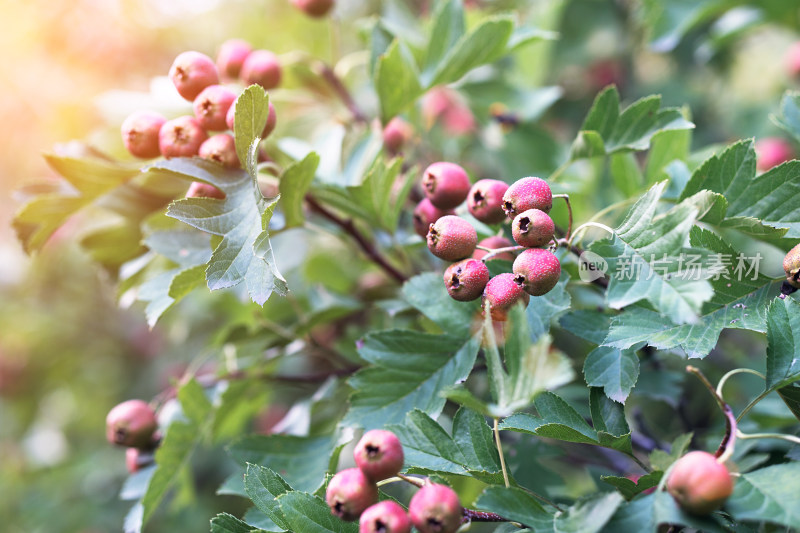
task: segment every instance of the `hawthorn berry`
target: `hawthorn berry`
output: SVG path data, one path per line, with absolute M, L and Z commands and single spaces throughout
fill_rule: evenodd
M 514 261 L 512 269 L 514 274 L 514 281 L 529 294 L 535 296 L 544 295 L 555 287 L 560 277 L 561 267 L 558 259 L 550 250 L 535 248 L 530 248 L 523 251 Z
M 528 247 L 540 247 L 546 245 L 553 239 L 555 228 L 554 223 L 548 214 L 538 209 L 529 209 L 517 215 L 514 219 L 512 225 L 512 235 L 517 244 Z
M 413 524 L 420 533 L 453 533 L 461 526 L 462 508 L 458 496 L 451 488 L 440 484 L 430 484 L 422 487 L 412 498 L 409 505 L 409 516 Z
M 359 468 L 350 468 L 338 472 L 329 482 L 326 493 L 326 501 L 331 510 L 332 514 L 345 521 L 353 521 L 358 520 L 363 511 L 378 501 L 378 489 L 376 484 L 368 479 Z
M 676 461 L 670 473 L 666 486 L 668 491 L 682 508 L 688 512 L 699 515 L 706 515 L 720 508 L 733 492 L 733 481 L 727 468 L 724 464 L 719 463 L 714 455 L 703 451 L 694 451 L 685 455 Z
M 277 123 L 277 118 L 274 106 L 273 106 L 272 102 L 269 102 L 268 109 L 268 117 L 261 135 L 262 140 L 263 139 L 269 136 L 275 128 Z M 234 131 L 235 113 L 235 105 L 231 105 L 226 116 L 226 126 L 232 131 Z
M 248 42 L 241 39 L 231 39 L 226 41 L 221 45 L 216 59 L 216 63 L 219 73 L 224 77 L 228 79 L 235 79 L 239 76 L 243 63 L 252 50 L 251 46 Z
M 146 159 L 154 158 L 161 155 L 159 147 L 159 132 L 161 128 L 166 121 L 165 117 L 156 112 L 144 110 L 135 112 L 128 116 L 123 122 L 121 126 L 121 132 L 124 145 L 129 152 L 136 157 Z
M 457 261 L 465 258 L 472 254 L 477 244 L 477 232 L 469 222 L 464 219 L 454 215 L 446 215 L 430 225 L 427 237 L 428 248 L 435 256 L 448 261 Z
M 427 197 L 433 205 L 441 209 L 448 209 L 456 207 L 466 199 L 470 189 L 470 182 L 466 171 L 459 165 L 448 162 L 437 162 L 430 165 L 424 172 L 422 180 L 422 186 Z
M 403 507 L 392 500 L 386 500 L 375 504 L 366 509 L 360 517 L 359 526 L 359 533 L 410 533 L 411 529 L 411 521 Z
M 538 209 L 548 213 L 552 207 L 552 192 L 546 181 L 536 177 L 527 177 L 519 180 L 512 184 L 507 190 L 503 197 L 503 210 L 509 217 L 513 217 L 522 212 L 531 209 Z
M 145 448 L 151 445 L 153 437 L 158 425 L 155 412 L 148 403 L 141 400 L 128 400 L 117 405 L 109 411 L 106 420 L 106 438 L 110 443 L 130 447 Z
M 785 64 L 788 77 L 794 78 L 800 75 L 800 42 L 795 42 L 790 46 L 785 55 Z
M 431 225 L 444 216 L 449 215 L 453 215 L 456 213 L 451 209 L 442 210 L 436 207 L 432 204 L 428 198 L 423 198 L 415 208 L 413 212 L 413 224 L 416 233 L 422 237 L 425 238 Z
M 237 97 L 236 93 L 229 89 L 221 85 L 210 85 L 204 89 L 193 101 L 193 108 L 195 116 L 203 128 L 209 131 L 222 131 L 226 129 L 226 117 L 229 110 Z
M 464 135 L 475 129 L 475 119 L 472 112 L 457 92 L 447 87 L 439 86 L 432 89 L 425 94 L 421 102 L 421 112 L 427 128 L 430 129 L 434 123 L 440 123 L 447 134 L 454 135 Z
M 194 116 L 182 116 L 164 123 L 159 132 L 159 148 L 162 155 L 168 158 L 175 157 L 190 157 L 198 154 L 200 146 L 208 137 L 207 133 L 200 125 L 199 121 Z
M 240 74 L 241 79 L 249 85 L 254 84 L 261 85 L 264 89 L 269 90 L 277 87 L 280 83 L 282 75 L 282 69 L 278 58 L 273 52 L 266 50 L 255 50 L 250 53 L 243 63 Z
M 390 431 L 378 429 L 367 431 L 358 442 L 354 450 L 354 457 L 356 464 L 369 479 L 375 482 L 395 476 L 402 468 L 404 461 L 404 455 L 402 445 L 396 435 Z
M 395 117 L 387 123 L 382 132 L 383 140 L 383 144 L 385 148 L 390 154 L 394 154 L 400 151 L 405 144 L 412 138 L 414 132 L 413 128 L 410 124 L 400 117 Z
M 218 162 L 227 168 L 238 168 L 241 166 L 236 151 L 234 138 L 230 134 L 222 133 L 210 137 L 200 145 L 198 154 L 200 157 Z
M 187 51 L 178 55 L 170 68 L 169 76 L 178 92 L 186 100 L 193 101 L 205 87 L 219 83 L 219 77 L 216 65 L 212 59 L 206 55 L 195 51 Z
M 511 247 L 513 243 L 504 237 L 498 236 L 491 236 L 480 241 L 478 245 L 486 248 L 495 249 Z M 510 261 L 514 261 L 514 255 L 510 252 L 504 252 L 492 257 L 492 259 L 496 259 Z M 472 255 L 472 258 L 480 260 L 489 253 L 489 252 L 476 248 Z
M 758 171 L 766 171 L 794 158 L 794 150 L 787 140 L 777 137 L 768 137 L 759 140 L 755 143 L 756 161 Z
M 800 280 L 797 279 L 800 277 L 800 244 L 798 244 L 789 251 L 784 258 L 783 262 L 783 266 L 786 277 L 786 282 L 796 288 L 800 288 Z
M 320 18 L 326 15 L 334 6 L 334 0 L 291 0 L 291 3 L 296 7 L 312 18 Z
M 508 189 L 509 185 L 503 181 L 491 179 L 483 179 L 476 182 L 471 188 L 468 194 L 467 201 L 467 206 L 470 213 L 477 219 L 487 224 L 495 224 L 503 222 L 506 217 L 503 207 L 503 196 Z
M 154 455 L 152 450 L 141 449 L 139 448 L 129 447 L 126 451 L 126 467 L 129 473 L 134 473 L 143 468 L 148 466 L 154 462 Z
M 187 198 L 209 198 L 224 199 L 226 196 L 223 191 L 213 185 L 197 181 L 191 184 L 185 196 Z
M 514 304 L 521 302 L 527 307 L 530 297 L 514 279 L 514 274 L 508 273 L 504 273 L 493 277 L 489 281 L 483 293 L 482 300 L 482 304 L 489 303 L 490 314 L 493 321 L 503 321 L 507 320 L 507 314 Z
M 474 300 L 480 297 L 491 277 L 488 268 L 482 261 L 471 258 L 468 258 L 451 265 L 444 271 L 444 282 L 449 295 L 454 299 L 458 301 L 469 301 Z

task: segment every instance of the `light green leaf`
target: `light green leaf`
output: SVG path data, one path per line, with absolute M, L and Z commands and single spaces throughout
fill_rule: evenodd
M 792 462 L 767 467 L 756 471 L 741 475 L 736 481 L 733 494 L 726 503 L 725 509 L 737 520 L 745 521 L 768 522 L 785 526 L 789 528 L 800 528 L 800 510 L 796 504 L 797 500 L 797 495 L 800 490 L 800 463 Z
M 545 334 L 549 332 L 551 322 L 559 317 L 562 313 L 570 308 L 571 298 L 566 288 L 570 278 L 566 272 L 562 271 L 561 278 L 554 288 L 546 294 L 542 296 L 535 296 L 531 298 L 532 304 L 528 305 L 526 309 L 526 314 L 531 340 L 535 341 Z
M 584 363 L 583 371 L 587 385 L 594 387 L 602 387 L 608 397 L 617 402 L 624 403 L 637 380 L 639 372 L 639 361 L 634 351 L 601 346 L 589 353 Z
M 222 513 L 211 519 L 211 533 L 262 533 L 262 530 L 257 528 L 252 527 L 245 522 L 227 513 Z
M 767 355 L 766 390 L 768 391 L 788 385 L 800 379 L 800 360 L 798 356 L 800 352 L 800 303 L 790 298 L 773 300 L 767 311 Z
M 277 497 L 281 509 L 292 531 L 306 533 L 358 533 L 358 524 L 354 522 L 345 522 L 332 514 L 328 506 L 321 498 L 301 492 L 289 492 Z
M 423 77 L 431 77 L 444 57 L 455 45 L 465 32 L 465 25 L 462 0 L 444 0 L 439 2 L 434 13 L 425 59 L 423 71 Z
M 601 476 L 601 480 L 615 487 L 623 496 L 626 500 L 630 500 L 644 491 L 656 487 L 663 476 L 663 471 L 654 471 L 642 476 L 635 482 L 626 477 L 610 476 Z
M 508 520 L 515 521 L 527 526 L 543 526 L 553 521 L 554 517 L 544 509 L 537 499 L 528 492 L 520 488 L 510 487 L 490 486 L 483 491 L 476 501 L 475 505 L 477 509 L 496 513 Z M 539 527 L 536 527 L 535 531 L 539 531 Z
M 779 111 L 779 115 L 771 115 L 772 121 L 787 132 L 792 135 L 797 142 L 800 142 L 800 91 L 786 91 L 781 99 Z
M 320 157 L 315 152 L 310 152 L 303 160 L 292 163 L 283 172 L 280 178 L 279 187 L 282 208 L 286 222 L 286 227 L 290 227 L 302 225 L 305 219 L 302 208 L 305 195 L 311 184 L 320 161 Z
M 374 81 L 380 102 L 382 123 L 386 123 L 393 117 L 404 110 L 407 106 L 423 93 L 423 88 L 420 83 L 417 67 L 411 53 L 402 41 L 395 39 L 386 52 L 378 58 Z
M 259 85 L 254 84 L 245 89 L 239 96 L 235 102 L 234 129 L 234 135 L 236 151 L 242 166 L 254 181 L 257 175 L 257 166 L 258 146 L 269 115 L 269 97 L 265 90 Z
M 244 480 L 245 488 L 248 495 L 256 507 L 264 513 L 277 525 L 285 530 L 291 529 L 281 510 L 277 498 L 281 495 L 291 491 L 292 489 L 285 480 L 271 469 L 253 464 L 247 464 L 247 469 Z
M 649 459 L 652 467 L 665 473 L 675 461 L 686 453 L 693 437 L 693 433 L 685 433 L 675 438 L 671 444 L 669 453 L 662 450 L 655 450 L 650 454 Z
M 442 328 L 443 331 L 455 336 L 468 336 L 479 307 L 478 302 L 457 302 L 450 297 L 439 273 L 428 272 L 413 277 L 404 284 L 402 291 L 405 298 L 409 303 Z

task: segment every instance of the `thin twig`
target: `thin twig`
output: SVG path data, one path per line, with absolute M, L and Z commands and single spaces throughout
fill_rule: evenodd
M 499 419 L 494 417 L 493 428 L 496 445 L 500 460 L 504 481 L 506 488 L 510 487 L 510 483 L 504 456 L 502 445 L 500 438 L 499 431 Z
M 568 242 L 570 241 L 572 232 L 573 222 L 573 213 L 570 201 L 569 194 L 557 194 L 552 196 L 555 198 L 560 198 L 565 200 L 567 206 L 568 212 L 568 228 L 566 234 L 566 238 Z
M 731 408 L 717 392 L 713 386 L 699 369 L 693 366 L 688 365 L 685 370 L 695 375 L 711 393 L 726 418 L 726 432 L 715 454 L 719 463 L 724 463 L 733 453 L 736 439 L 737 427 L 737 421 Z
M 523 246 L 508 246 L 510 247 L 496 248 L 492 249 L 485 255 L 481 259 L 481 261 L 485 262 L 492 259 L 501 254 L 511 252 L 519 251 L 527 248 Z M 479 248 L 483 250 L 487 250 L 484 246 Z
M 495 513 L 479 511 L 462 507 L 462 524 L 469 522 L 507 522 L 510 521 Z
M 317 72 L 331 87 L 352 114 L 355 121 L 364 124 L 368 123 L 368 119 L 358 106 L 348 90 L 336 74 L 333 69 L 323 62 L 319 61 L 314 63 L 314 68 Z

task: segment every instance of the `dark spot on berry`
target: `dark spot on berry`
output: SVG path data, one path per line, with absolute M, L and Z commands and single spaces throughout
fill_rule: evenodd
M 518 286 L 523 287 L 525 282 L 525 279 L 524 275 L 520 274 L 516 274 L 513 279 L 513 280 Z
M 528 232 L 531 220 L 527 217 L 521 217 L 519 225 L 520 231 L 524 233 Z
M 365 447 L 368 457 L 373 458 L 378 457 L 381 451 L 380 447 L 374 445 L 368 444 Z
M 433 194 L 436 188 L 436 181 L 435 176 L 429 172 L 425 174 L 422 183 L 423 187 Z
M 473 201 L 475 205 L 480 205 L 484 202 L 485 198 L 482 192 L 483 191 L 477 190 L 473 195 Z
M 202 102 L 200 106 L 201 112 L 204 116 L 207 116 L 211 114 L 213 109 L 213 104 L 207 99 Z
M 119 427 L 114 430 L 114 438 L 116 443 L 122 443 L 126 440 L 127 434 L 127 432 L 125 428 Z
M 451 283 L 450 284 L 452 288 L 456 289 L 460 287 L 460 279 L 457 274 L 454 274 L 451 279 Z
M 427 524 L 431 526 L 432 531 L 443 531 L 444 523 L 437 518 L 431 517 L 427 519 Z
M 388 530 L 388 526 L 381 520 L 379 519 L 375 521 L 375 532 L 378 533 L 386 533 Z
M 340 517 L 344 516 L 345 512 L 344 506 L 342 502 L 338 501 L 333 505 L 333 510 L 335 515 L 339 517 Z
M 514 211 L 514 206 L 512 202 L 510 201 L 504 201 L 503 204 L 503 210 L 508 214 L 513 213 Z

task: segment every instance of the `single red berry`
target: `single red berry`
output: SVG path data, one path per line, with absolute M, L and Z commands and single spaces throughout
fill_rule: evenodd
M 469 191 L 467 199 L 467 206 L 470 213 L 477 219 L 487 224 L 497 224 L 503 222 L 506 217 L 503 207 L 503 196 L 508 188 L 508 184 L 500 180 L 488 179 L 483 179 L 476 182 Z
M 129 473 L 134 473 L 143 468 L 154 463 L 154 455 L 152 450 L 129 447 L 126 451 L 126 467 Z
M 198 153 L 200 157 L 218 162 L 227 168 L 240 168 L 240 163 L 236 151 L 234 138 L 229 134 L 223 133 L 212 136 L 205 141 L 200 147 Z
M 559 279 L 561 271 L 560 263 L 556 256 L 550 251 L 545 249 L 530 248 L 523 251 L 515 260 L 513 264 L 514 281 L 529 294 L 535 296 L 542 296 L 554 288 Z
M 194 51 L 187 51 L 178 55 L 170 68 L 169 76 L 180 95 L 188 101 L 193 101 L 205 87 L 219 83 L 219 77 L 216 65 L 212 59 L 204 54 Z
M 226 129 L 226 115 L 237 97 L 236 93 L 229 89 L 221 85 L 212 85 L 205 88 L 195 99 L 193 103 L 194 114 L 203 128 L 208 131 L 222 131 Z
M 503 209 L 508 217 L 513 217 L 522 212 L 531 209 L 538 209 L 547 213 L 552 207 L 552 192 L 546 181 L 536 177 L 527 177 L 519 180 L 512 184 L 507 190 L 503 197 Z
M 198 154 L 200 146 L 208 137 L 207 133 L 200 125 L 196 118 L 192 116 L 182 116 L 164 123 L 159 133 L 159 147 L 161 154 L 168 158 L 175 157 L 190 157 Z
M 447 486 L 439 484 L 430 484 L 422 487 L 412 498 L 409 505 L 409 514 L 411 521 L 420 533 L 453 533 L 461 526 L 462 508 L 457 494 Z
M 546 245 L 553 239 L 555 228 L 554 222 L 549 215 L 538 209 L 530 209 L 517 215 L 514 219 L 512 225 L 512 234 L 514 239 L 519 245 L 529 247 L 540 247 Z
M 125 446 L 141 448 L 145 448 L 151 445 L 153 437 L 158 425 L 155 413 L 147 403 L 142 400 L 129 400 L 116 405 L 108 414 L 106 420 L 106 436 L 109 443 Z
M 348 521 L 358 520 L 364 510 L 378 501 L 378 489 L 376 484 L 368 479 L 359 468 L 351 468 L 338 472 L 329 482 L 326 493 L 326 501 L 333 514 L 343 520 Z
M 411 521 L 403 507 L 392 500 L 386 500 L 375 504 L 366 509 L 360 517 L 359 526 L 359 533 L 410 533 L 411 529 Z
M 390 431 L 377 429 L 366 432 L 359 441 L 354 450 L 354 457 L 356 464 L 369 479 L 376 482 L 395 476 L 402 469 L 404 458 L 402 445 L 396 435 Z
M 291 0 L 291 3 L 296 7 L 312 18 L 320 18 L 326 15 L 334 6 L 334 0 Z
M 137 111 L 127 117 L 123 122 L 121 127 L 122 139 L 127 150 L 136 157 L 146 159 L 157 157 L 161 155 L 159 148 L 159 132 L 166 120 L 163 116 L 158 113 L 151 111 Z
M 268 111 L 268 117 L 261 135 L 262 140 L 263 139 L 267 138 L 275 128 L 277 123 L 277 118 L 274 106 L 273 106 L 272 102 L 269 102 Z M 235 113 L 235 105 L 231 105 L 226 116 L 226 126 L 232 131 L 234 131 Z
M 800 263 L 800 244 L 798 244 L 789 251 L 784 258 L 783 262 L 783 266 L 786 276 L 786 281 L 795 288 L 800 288 Z
M 732 493 L 734 484 L 729 472 L 724 464 L 720 464 L 712 454 L 701 451 L 693 451 L 678 459 L 673 466 L 667 481 L 667 489 L 683 510 L 698 515 L 706 515 L 720 508 Z
M 506 321 L 508 312 L 517 302 L 522 302 L 523 306 L 527 306 L 529 302 L 529 295 L 523 290 L 521 286 L 514 281 L 514 275 L 510 273 L 504 273 L 493 277 L 488 282 L 483 294 L 482 300 L 482 304 L 489 303 L 491 317 L 493 321 Z
M 217 56 L 216 63 L 219 73 L 224 77 L 228 79 L 237 79 L 245 60 L 252 50 L 251 46 L 248 42 L 241 39 L 231 39 L 224 42 L 220 48 Z
M 512 242 L 504 237 L 498 236 L 494 236 L 483 239 L 477 245 L 487 248 L 494 249 L 505 248 L 513 246 Z M 492 257 L 490 260 L 498 259 L 499 260 L 513 261 L 515 257 L 512 252 L 505 252 Z M 472 258 L 480 260 L 489 253 L 483 250 L 476 248 L 472 255 Z
M 254 84 L 261 85 L 264 89 L 269 90 L 277 87 L 280 83 L 282 75 L 282 70 L 278 58 L 273 52 L 265 50 L 255 50 L 249 54 L 242 66 L 240 74 L 242 80 L 249 85 Z
M 428 198 L 423 198 L 415 208 L 413 214 L 413 224 L 416 233 L 424 238 L 426 237 L 430 226 L 442 217 L 448 215 L 453 215 L 456 213 L 451 209 L 444 210 L 436 207 L 432 204 Z
M 224 199 L 226 196 L 223 191 L 212 185 L 202 182 L 192 182 L 185 196 L 187 198 L 209 198 Z
M 447 134 L 454 135 L 464 135 L 474 130 L 476 125 L 474 115 L 462 97 L 454 90 L 443 86 L 439 86 L 432 89 L 425 94 L 421 103 L 421 112 L 426 126 L 429 130 L 435 123 L 440 123 Z
M 471 258 L 468 258 L 451 265 L 444 271 L 444 282 L 449 295 L 454 299 L 460 301 L 471 301 L 480 297 L 491 277 L 488 268 L 482 261 Z
M 778 137 L 769 137 L 758 140 L 755 144 L 757 170 L 762 171 L 766 171 L 794 158 L 794 151 L 792 145 L 787 141 Z
M 448 162 L 437 162 L 432 164 L 425 170 L 422 180 L 422 186 L 427 197 L 433 205 L 441 209 L 448 209 L 456 207 L 466 199 L 470 189 L 470 182 L 467 173 L 461 166 Z
M 383 143 L 386 150 L 391 154 L 398 153 L 406 143 L 410 141 L 413 136 L 414 130 L 410 124 L 400 117 L 395 117 L 383 128 Z
M 430 225 L 427 237 L 428 248 L 435 256 L 448 261 L 457 261 L 471 255 L 477 244 L 477 232 L 469 222 L 464 219 L 454 215 L 446 215 Z

